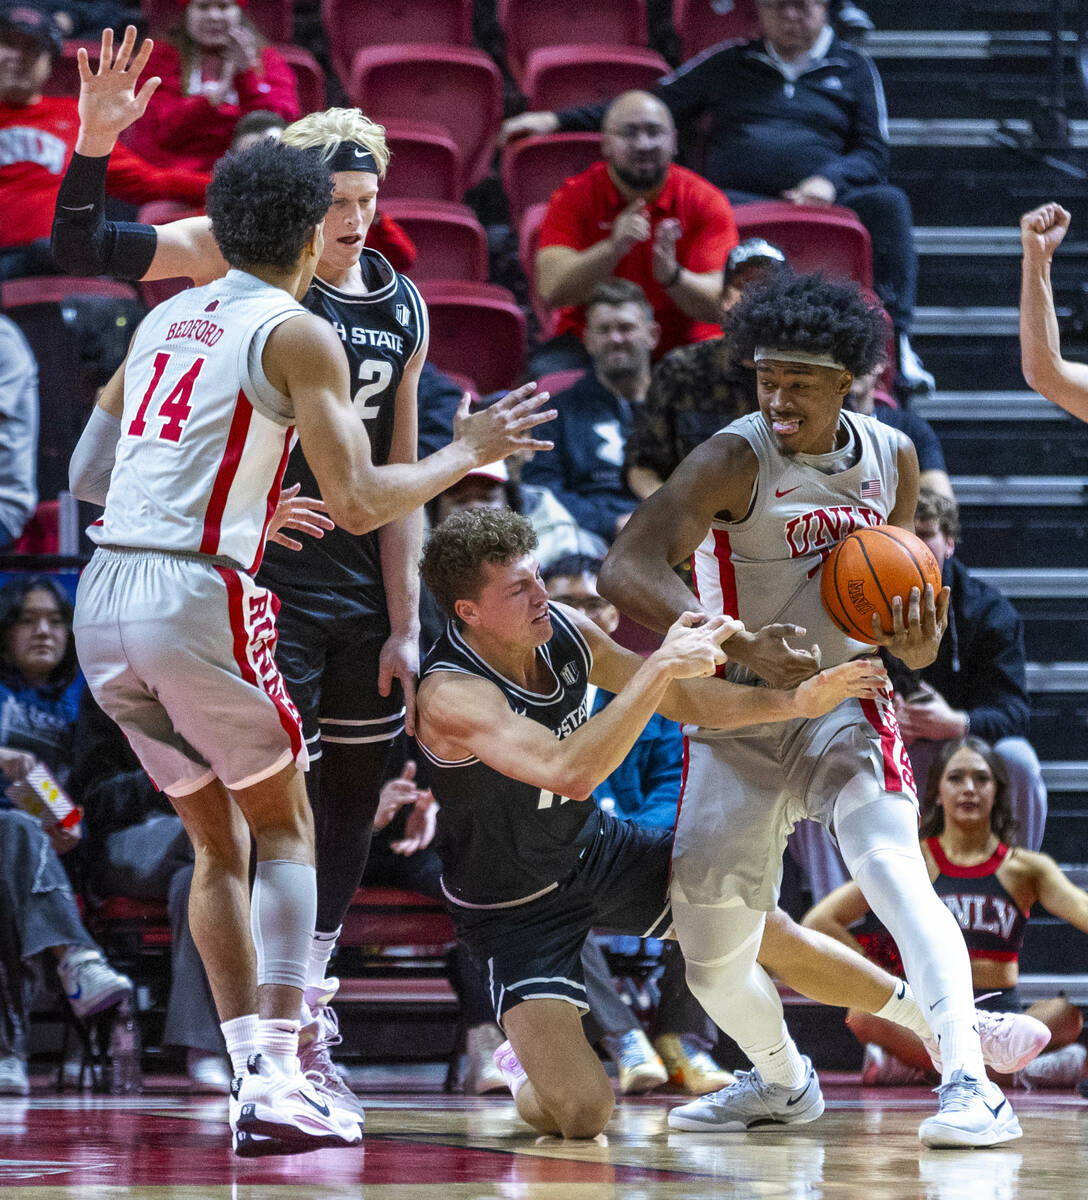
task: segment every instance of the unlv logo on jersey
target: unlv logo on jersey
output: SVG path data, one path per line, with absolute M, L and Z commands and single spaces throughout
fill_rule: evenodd
M 411 315 L 409 307 L 399 302 L 395 307 L 395 316 L 398 322 L 403 326 L 407 327 L 409 323 Z
M 827 554 L 835 544 L 859 528 L 881 525 L 885 517 L 871 508 L 846 505 L 839 505 L 810 510 L 786 522 L 784 531 L 786 540 L 793 558 L 805 557 L 813 553 Z

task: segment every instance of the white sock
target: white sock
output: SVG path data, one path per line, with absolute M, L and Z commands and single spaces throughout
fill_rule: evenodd
M 904 980 L 898 980 L 895 991 L 882 1008 L 872 1015 L 887 1020 L 910 1030 L 922 1038 L 931 1038 L 932 1031 L 926 1021 L 908 983 Z
M 807 1074 L 807 1069 L 792 1038 L 788 1034 L 780 1045 L 769 1051 L 749 1051 L 749 1056 L 765 1082 L 777 1084 L 790 1088 L 797 1088 L 803 1084 Z
M 299 1021 L 284 1018 L 258 1019 L 256 1034 L 256 1051 L 269 1059 L 283 1072 L 291 1074 L 298 1069 L 298 1045 Z
M 961 1069 L 978 1080 L 985 1081 L 987 1077 L 979 1040 L 977 1023 L 949 1014 L 933 1021 L 933 1031 L 938 1040 L 942 1063 L 942 1083 L 947 1082 L 955 1071 Z
M 232 1066 L 232 1071 L 235 1077 L 245 1074 L 249 1056 L 256 1051 L 256 1039 L 258 1023 L 258 1015 L 254 1013 L 235 1018 L 221 1023 L 220 1027 L 222 1031 Z
M 309 952 L 307 972 L 307 986 L 314 987 L 320 986 L 326 978 L 328 966 L 343 926 L 338 926 L 333 932 L 316 931 L 312 936 Z

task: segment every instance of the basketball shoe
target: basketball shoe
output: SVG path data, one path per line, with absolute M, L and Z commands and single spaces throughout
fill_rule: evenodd
M 338 1030 L 338 1018 L 331 1006 L 326 1003 L 312 1008 L 313 1020 L 301 1028 L 299 1034 L 299 1058 L 302 1072 L 317 1091 L 341 1108 L 353 1112 L 361 1125 L 365 1119 L 365 1109 L 330 1056 L 330 1048 L 343 1040 Z
M 668 1074 L 668 1082 L 692 1095 L 703 1095 L 721 1090 L 735 1082 L 733 1074 L 718 1065 L 708 1052 L 691 1035 L 679 1034 L 661 1034 L 654 1041 L 654 1046 L 663 1061 Z
M 64 956 L 57 964 L 57 972 L 71 1007 L 77 1017 L 84 1018 L 105 1011 L 133 994 L 133 985 L 130 979 L 113 968 L 97 948 L 84 946 L 69 946 Z
M 510 1041 L 504 1041 L 494 1052 L 493 1058 L 496 1066 L 501 1073 L 513 1096 L 516 1096 L 521 1087 L 527 1082 L 527 1075 L 514 1050 Z
M 810 1060 L 805 1055 L 806 1077 L 797 1089 L 765 1082 L 757 1069 L 736 1072 L 736 1082 L 723 1090 L 703 1097 L 671 1110 L 668 1115 L 668 1128 L 691 1131 L 740 1132 L 762 1128 L 815 1121 L 824 1111 L 824 1102 L 817 1077 Z
M 1025 1088 L 1074 1088 L 1084 1076 L 1088 1052 L 1083 1044 L 1074 1042 L 1054 1051 L 1042 1054 L 1024 1067 L 1017 1075 L 1016 1082 Z
M 620 1090 L 623 1095 L 643 1093 L 667 1082 L 668 1073 L 662 1061 L 641 1029 L 633 1029 L 621 1035 L 605 1035 L 602 1039 L 602 1044 L 609 1056 L 617 1066 Z
M 462 1088 L 466 1094 L 481 1095 L 498 1091 L 505 1092 L 507 1087 L 506 1081 L 494 1060 L 495 1052 L 505 1039 L 502 1031 L 493 1022 L 486 1022 L 469 1028 L 466 1032 L 465 1056 L 467 1065 Z
M 1036 1058 L 1050 1040 L 1050 1032 L 1046 1025 L 1025 1013 L 993 1012 L 976 1008 L 976 1018 L 984 1061 L 987 1067 L 1000 1074 L 1014 1074 Z M 942 1060 L 936 1036 L 921 1039 L 938 1073 L 942 1070 Z
M 934 1089 L 939 1098 L 939 1113 L 922 1121 L 918 1133 L 919 1140 L 929 1148 L 951 1148 L 988 1147 L 1022 1137 L 1022 1129 L 1010 1105 L 997 1085 L 987 1080 L 979 1080 L 958 1069 L 947 1082 Z
M 883 1085 L 888 1086 L 907 1086 L 926 1083 L 923 1072 L 903 1062 L 893 1054 L 874 1043 L 865 1044 L 861 1073 L 861 1082 L 863 1086 Z
M 246 1073 L 232 1092 L 230 1114 L 235 1150 L 240 1156 L 248 1156 L 245 1151 L 260 1143 L 250 1143 L 250 1135 L 260 1135 L 279 1143 L 279 1150 L 262 1149 L 266 1153 L 296 1153 L 328 1147 L 358 1145 L 362 1139 L 362 1128 L 356 1114 L 338 1106 L 314 1088 L 300 1070 L 296 1058 L 294 1071 L 281 1071 L 265 1054 L 250 1055 Z

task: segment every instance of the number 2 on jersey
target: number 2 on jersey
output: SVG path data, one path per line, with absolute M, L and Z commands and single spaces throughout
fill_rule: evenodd
M 197 358 L 158 405 L 157 416 L 164 421 L 156 436 L 160 439 L 178 443 L 185 423 L 191 414 L 191 398 L 194 385 L 205 362 L 205 358 Z M 145 435 L 147 411 L 161 382 L 172 355 L 166 352 L 160 352 L 155 356 L 151 380 L 128 431 L 129 435 L 139 437 Z
M 359 364 L 357 376 L 361 385 L 353 396 L 352 405 L 358 417 L 363 420 L 371 419 L 378 416 L 381 407 L 377 404 L 367 404 L 369 399 L 380 394 L 388 386 L 393 374 L 392 364 L 383 360 L 367 359 Z

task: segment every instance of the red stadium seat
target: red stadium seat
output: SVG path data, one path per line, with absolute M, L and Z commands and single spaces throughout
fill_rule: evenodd
M 502 152 L 501 173 L 503 186 L 510 208 L 512 224 L 517 225 L 530 205 L 547 202 L 555 190 L 567 179 L 584 171 L 601 158 L 599 134 L 572 132 L 525 138 L 508 144 Z
M 464 168 L 460 150 L 444 127 L 432 122 L 418 122 L 397 119 L 385 121 L 386 137 L 391 155 L 387 176 L 381 183 L 382 202 L 389 198 L 403 198 L 460 201 L 464 191 Z
M 65 96 L 78 97 L 80 89 L 80 82 L 77 60 L 77 51 L 80 46 L 87 48 L 90 57 L 92 69 L 97 62 L 100 45 L 99 40 L 65 40 L 62 51 L 54 63 L 52 71 L 43 86 L 43 94 L 49 96 Z
M 503 85 L 501 73 L 492 59 L 478 49 L 443 45 L 405 44 L 362 49 L 355 55 L 346 88 L 351 101 L 373 119 L 382 123 L 389 119 L 419 119 L 441 125 L 464 154 L 466 186 L 475 186 L 489 169 L 503 113 Z
M 722 41 L 754 38 L 760 36 L 761 30 L 755 0 L 673 0 L 673 23 L 681 44 L 682 59 L 686 61 L 709 47 Z
M 486 282 L 488 275 L 488 249 L 485 231 L 473 211 L 464 205 L 446 201 L 401 199 L 387 200 L 383 196 L 382 211 L 401 225 L 416 246 L 417 257 L 410 274 L 415 281 L 436 279 Z
M 425 281 L 420 288 L 430 312 L 430 357 L 440 370 L 467 375 L 476 381 L 483 394 L 514 387 L 521 376 L 526 355 L 525 318 L 513 294 L 504 288 L 492 284 Z
M 323 110 L 326 106 L 326 81 L 324 71 L 314 56 L 304 48 L 289 44 L 280 44 L 275 47 L 294 73 L 302 115 Z
M 480 403 L 480 390 L 474 379 L 467 375 L 452 371 L 446 371 L 442 373 L 464 392 L 469 392 L 472 406 Z
M 201 215 L 203 211 L 172 200 L 151 201 L 141 206 L 137 214 L 137 220 L 142 223 L 153 225 L 164 225 L 179 220 Z M 145 305 L 151 308 L 190 286 L 193 282 L 185 276 L 147 281 L 140 281 L 137 285 Z
M 658 79 L 669 72 L 669 64 L 655 51 L 639 47 L 584 45 L 564 45 L 539 48 L 529 53 L 524 70 L 523 89 L 528 99 L 529 109 L 535 111 L 556 111 L 564 108 L 606 100 L 628 90 L 652 90 Z
M 20 535 L 11 548 L 11 553 L 32 555 L 47 554 L 58 554 L 60 546 L 59 527 L 59 502 L 54 500 L 40 502 Z
M 835 206 L 828 208 L 800 205 L 777 201 L 737 205 L 734 210 L 740 241 L 760 236 L 783 250 L 791 266 L 799 272 L 821 270 L 832 276 L 846 276 L 866 287 L 872 287 L 872 253 L 869 233 L 851 210 Z
M 292 43 L 294 36 L 294 0 L 247 0 L 246 13 L 256 27 L 271 43 Z M 140 0 L 140 7 L 145 17 L 149 33 L 156 38 L 160 38 L 173 27 L 181 23 L 181 7 L 176 0 Z
M 547 391 L 552 398 L 574 385 L 585 374 L 585 370 L 576 368 L 546 374 L 537 378 L 538 391 Z
M 553 335 L 557 315 L 555 310 L 548 306 L 540 296 L 536 288 L 535 259 L 538 247 L 540 227 L 547 209 L 547 203 L 538 203 L 530 206 L 522 215 L 518 228 L 518 240 L 519 262 L 528 282 L 530 307 L 538 322 L 541 337 L 545 339 Z
M 326 34 L 333 66 L 342 81 L 347 80 L 355 54 L 360 50 L 379 45 L 409 43 L 441 43 L 468 47 L 472 45 L 472 0 L 321 0 L 321 19 Z
M 521 80 L 529 53 L 535 49 L 546 46 L 580 44 L 644 46 L 648 43 L 646 0 L 512 0 L 498 0 L 497 18 L 506 38 L 507 61 L 516 79 Z

